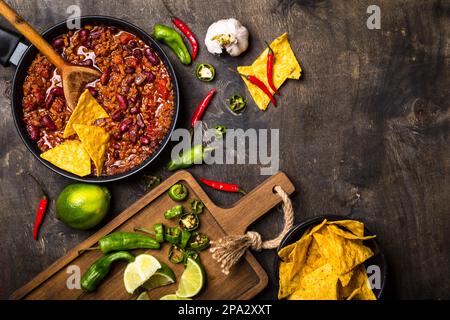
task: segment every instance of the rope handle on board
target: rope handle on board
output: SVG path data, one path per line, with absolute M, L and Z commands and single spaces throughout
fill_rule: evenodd
M 243 235 L 232 235 L 226 236 L 217 241 L 211 242 L 212 246 L 210 251 L 214 260 L 221 264 L 222 272 L 227 275 L 229 274 L 230 270 L 240 259 L 248 248 L 258 251 L 265 249 L 272 249 L 277 248 L 288 231 L 292 228 L 294 220 L 294 212 L 291 201 L 287 193 L 279 186 L 275 186 L 274 190 L 278 196 L 282 199 L 283 204 L 282 206 L 284 213 L 284 228 L 278 236 L 272 240 L 264 241 L 259 233 L 253 231 L 249 231 Z

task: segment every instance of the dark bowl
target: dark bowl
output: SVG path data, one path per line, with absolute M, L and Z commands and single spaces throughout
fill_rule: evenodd
M 157 42 L 144 30 L 126 21 L 117 18 L 105 16 L 84 16 L 80 18 L 82 26 L 87 24 L 94 25 L 99 25 L 114 26 L 138 36 L 158 54 L 161 60 L 165 65 L 168 71 L 173 84 L 174 96 L 174 114 L 171 127 L 167 135 L 155 152 L 139 165 L 123 173 L 109 176 L 101 176 L 97 177 L 92 175 L 84 177 L 80 177 L 57 167 L 41 158 L 39 150 L 36 143 L 30 139 L 25 126 L 22 120 L 23 117 L 21 103 L 23 96 L 22 86 L 29 66 L 35 57 L 38 51 L 34 46 L 30 46 L 23 55 L 16 69 L 11 92 L 12 111 L 16 127 L 24 143 L 32 154 L 43 164 L 51 170 L 61 175 L 74 180 L 91 183 L 103 183 L 120 180 L 128 177 L 140 171 L 154 161 L 162 151 L 169 141 L 177 122 L 179 110 L 179 87 L 174 69 L 167 56 Z M 68 31 L 65 20 L 52 27 L 43 33 L 43 37 L 48 41 Z
M 376 238 L 363 241 L 364 245 L 365 245 L 373 250 L 374 256 L 367 260 L 364 264 L 367 269 L 370 266 L 378 266 L 380 271 L 380 288 L 374 288 L 373 291 L 377 299 L 382 299 L 384 295 L 384 291 L 387 277 L 387 263 L 384 255 Z M 342 216 L 332 215 L 325 215 L 321 216 L 315 217 L 306 220 L 301 223 L 294 226 L 290 229 L 282 240 L 276 252 L 278 252 L 284 247 L 298 241 L 305 232 L 312 226 L 320 224 L 325 218 L 329 221 L 348 220 L 353 220 Z M 278 274 L 280 259 L 276 254 L 274 266 L 276 283 L 279 284 L 279 272 Z M 365 228 L 365 235 L 373 235 L 366 226 Z

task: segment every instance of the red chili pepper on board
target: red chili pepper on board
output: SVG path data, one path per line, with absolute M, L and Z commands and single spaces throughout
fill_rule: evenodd
M 275 94 L 279 94 L 279 93 L 275 86 L 273 82 L 273 76 L 274 56 L 274 52 L 270 46 L 268 42 L 266 42 L 267 46 L 268 46 L 267 65 L 267 77 L 268 83 L 270 87 L 274 92 Z
M 205 97 L 200 103 L 197 107 L 192 117 L 191 122 L 191 127 L 194 128 L 197 121 L 201 120 L 202 117 L 206 109 L 213 97 L 216 91 L 216 88 L 213 88 Z
M 31 176 L 38 186 L 42 194 L 41 198 L 40 199 L 39 204 L 36 215 L 33 231 L 33 236 L 34 240 L 37 240 L 39 228 L 42 223 L 44 217 L 46 212 L 48 203 L 48 199 L 45 193 L 41 184 L 40 183 L 33 175 L 29 174 Z
M 215 181 L 209 180 L 202 178 L 198 179 L 206 185 L 214 189 L 222 191 L 236 193 L 240 193 L 244 195 L 246 194 L 246 192 L 236 184 L 231 184 Z
M 277 106 L 276 100 L 275 99 L 273 95 L 263 82 L 256 77 L 257 76 L 249 75 L 245 75 L 238 72 L 234 70 L 229 68 L 229 70 L 240 75 L 240 76 L 244 77 L 251 83 L 259 87 L 270 99 L 270 100 L 275 107 Z
M 174 17 L 172 17 L 172 23 L 186 36 L 190 43 L 192 47 L 192 60 L 195 60 L 197 56 L 198 50 L 198 43 L 194 35 L 194 34 L 186 24 L 178 18 Z

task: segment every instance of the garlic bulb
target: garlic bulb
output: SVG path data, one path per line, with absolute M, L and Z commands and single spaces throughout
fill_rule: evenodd
M 209 52 L 213 54 L 221 54 L 224 49 L 232 56 L 238 56 L 248 48 L 248 43 L 249 33 L 246 27 L 244 27 L 237 19 L 232 18 L 220 20 L 214 23 L 208 28 L 205 40 L 205 44 Z

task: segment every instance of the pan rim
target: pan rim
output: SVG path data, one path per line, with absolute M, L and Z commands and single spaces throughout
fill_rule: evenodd
M 81 24 L 91 23 L 96 24 L 103 24 L 131 28 L 130 32 L 134 32 L 145 37 L 144 41 L 148 45 L 155 49 L 168 70 L 170 76 L 173 83 L 175 103 L 174 104 L 174 113 L 171 126 L 166 136 L 162 141 L 157 150 L 140 164 L 122 173 L 114 175 L 97 177 L 92 175 L 85 177 L 80 177 L 57 167 L 41 158 L 25 135 L 25 125 L 20 121 L 18 111 L 14 110 L 17 106 L 15 97 L 22 88 L 22 84 L 18 84 L 18 80 L 20 71 L 25 71 L 30 65 L 24 66 L 24 61 L 37 48 L 33 45 L 29 45 L 19 61 L 15 70 L 10 98 L 11 102 L 11 108 L 16 129 L 22 141 L 35 158 L 46 167 L 62 176 L 79 182 L 92 183 L 105 183 L 117 181 L 125 179 L 141 171 L 157 159 L 168 144 L 176 127 L 178 121 L 180 105 L 180 89 L 175 70 L 169 58 L 163 49 L 150 34 L 138 26 L 125 20 L 119 18 L 103 15 L 85 15 L 80 17 Z M 66 19 L 53 25 L 41 33 L 44 38 L 51 35 L 56 30 L 65 26 Z

